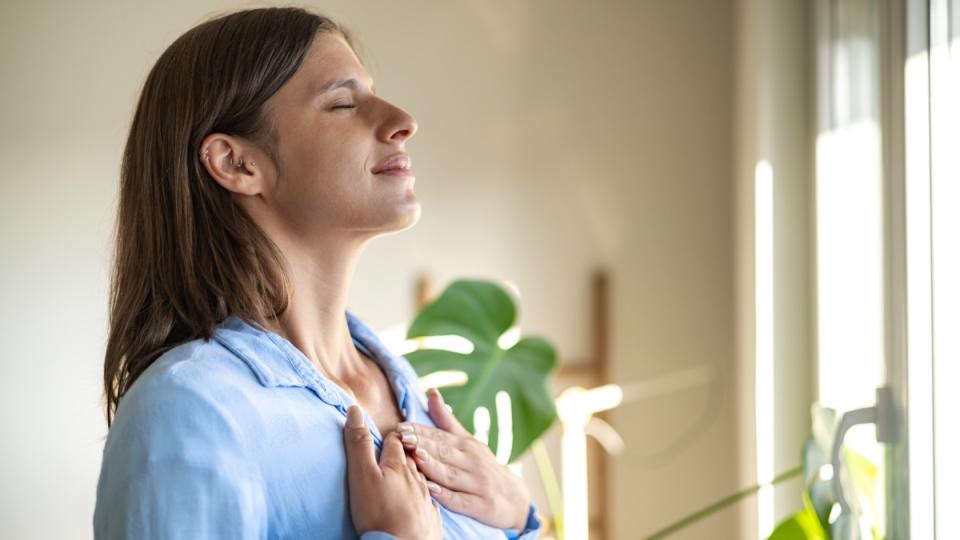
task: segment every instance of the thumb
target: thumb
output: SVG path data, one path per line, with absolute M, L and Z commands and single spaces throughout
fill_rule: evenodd
M 431 388 L 427 391 L 428 405 L 428 409 L 432 420 L 438 427 L 453 434 L 470 436 L 470 433 L 463 427 L 444 402 L 441 393 L 435 388 Z
M 348 482 L 351 487 L 364 478 L 371 475 L 379 475 L 380 470 L 375 457 L 373 440 L 368 428 L 364 423 L 363 414 L 358 406 L 352 404 L 347 412 L 346 424 L 344 430 L 344 441 L 346 453 Z

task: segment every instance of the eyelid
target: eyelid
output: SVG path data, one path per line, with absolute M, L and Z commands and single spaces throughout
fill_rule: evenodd
M 351 107 L 356 106 L 357 101 L 351 92 L 350 94 L 339 96 L 331 101 L 330 108 L 336 108 Z

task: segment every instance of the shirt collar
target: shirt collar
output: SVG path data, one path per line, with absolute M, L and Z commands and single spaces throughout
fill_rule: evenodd
M 349 406 L 354 401 L 334 383 L 322 375 L 303 353 L 285 338 L 252 322 L 248 322 L 235 315 L 231 315 L 221 323 L 214 333 L 214 339 L 246 363 L 256 376 L 260 384 L 266 387 L 309 387 L 323 400 L 335 406 Z M 416 375 L 409 363 L 401 359 L 386 347 L 373 330 L 349 310 L 344 311 L 353 343 L 382 368 L 392 386 L 402 412 L 407 406 L 407 396 L 412 385 L 416 384 Z

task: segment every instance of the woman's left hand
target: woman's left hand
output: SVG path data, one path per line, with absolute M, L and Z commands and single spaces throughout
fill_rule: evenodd
M 419 470 L 426 476 L 428 487 L 434 498 L 448 509 L 464 514 L 493 527 L 503 529 L 521 529 L 525 527 L 531 501 L 528 491 L 520 479 L 504 465 L 500 464 L 487 446 L 477 440 L 464 428 L 446 407 L 439 392 L 435 388 L 427 392 L 429 413 L 438 429 L 420 424 L 404 422 L 397 427 L 404 446 L 411 451 Z

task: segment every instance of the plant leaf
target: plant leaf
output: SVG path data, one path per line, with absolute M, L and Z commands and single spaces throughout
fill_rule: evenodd
M 829 540 L 816 515 L 809 506 L 778 525 L 767 540 Z
M 878 471 L 877 466 L 862 454 L 850 448 L 844 447 L 843 452 L 844 463 L 843 466 L 854 491 L 866 499 L 871 506 L 875 506 L 875 500 L 876 482 Z
M 484 406 L 490 411 L 491 423 L 489 445 L 495 452 L 498 442 L 498 422 L 496 412 L 496 394 L 505 391 L 511 399 L 513 441 L 510 462 L 522 455 L 536 439 L 546 431 L 557 418 L 554 402 L 547 389 L 546 382 L 556 363 L 556 350 L 545 340 L 538 337 L 525 337 L 507 350 L 501 348 L 497 341 L 514 324 L 517 309 L 508 293 L 495 283 L 477 280 L 459 280 L 454 282 L 432 303 L 423 308 L 411 325 L 407 335 L 408 339 L 431 336 L 456 335 L 468 339 L 475 349 L 468 354 L 436 349 L 422 349 L 408 353 L 406 357 L 421 377 L 438 370 L 458 370 L 467 373 L 468 381 L 464 386 L 440 388 L 443 397 L 453 408 L 454 414 L 469 431 L 474 432 L 473 415 L 477 407 Z
M 821 476 L 820 471 L 829 464 L 829 458 L 825 450 L 818 444 L 818 440 L 815 436 L 811 436 L 804 445 L 803 456 L 804 480 L 805 484 L 804 499 L 809 501 L 810 506 L 817 516 L 822 527 L 828 528 L 830 510 L 836 502 L 831 481 Z
M 837 414 L 834 409 L 824 407 L 815 403 L 811 408 L 811 418 L 812 424 L 811 435 L 805 444 L 803 450 L 803 456 L 804 478 L 806 490 L 805 495 L 818 518 L 822 528 L 827 531 L 830 527 L 829 516 L 831 510 L 836 503 L 832 482 L 827 475 L 820 474 L 830 463 L 830 453 L 837 424 Z

